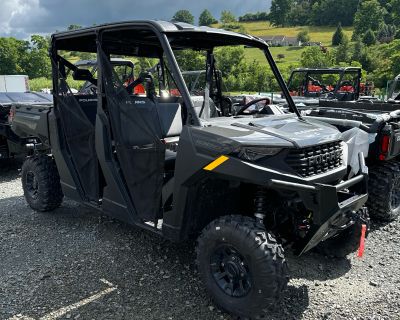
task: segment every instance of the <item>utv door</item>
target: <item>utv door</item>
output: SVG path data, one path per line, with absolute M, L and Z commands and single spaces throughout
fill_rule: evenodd
M 98 162 L 95 150 L 95 128 L 94 123 L 96 114 L 97 102 L 97 96 L 92 94 L 84 95 L 80 95 L 74 94 L 68 85 L 66 79 L 67 69 L 72 68 L 72 70 L 77 68 L 60 56 L 53 56 L 53 62 L 54 102 L 54 111 L 49 116 L 49 126 L 51 134 L 51 142 L 53 155 L 56 161 L 64 193 L 69 197 L 81 201 L 98 202 L 100 197 L 99 192 L 99 177 Z
M 161 197 L 163 178 L 165 147 L 161 140 L 161 129 L 156 107 L 156 98 L 152 96 L 140 97 L 129 94 L 122 82 L 115 73 L 108 57 L 98 45 L 98 59 L 101 65 L 102 91 L 103 96 L 102 103 L 102 108 L 107 116 L 110 125 L 112 138 L 112 150 L 117 168 L 114 172 L 119 172 L 123 186 L 129 195 L 135 215 L 143 220 L 152 220 L 161 217 Z

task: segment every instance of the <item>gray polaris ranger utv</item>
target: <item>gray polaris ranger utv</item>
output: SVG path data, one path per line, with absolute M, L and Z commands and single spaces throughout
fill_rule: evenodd
M 52 35 L 51 58 L 53 64 L 54 108 L 15 106 L 13 129 L 19 135 L 39 137 L 35 155 L 27 159 L 22 170 L 22 181 L 26 200 L 33 209 L 40 211 L 53 210 L 59 206 L 64 195 L 126 222 L 151 231 L 173 241 L 181 241 L 198 236 L 197 260 L 200 277 L 217 305 L 236 316 L 255 317 L 263 313 L 280 299 L 288 281 L 288 274 L 283 247 L 290 245 L 299 253 L 306 252 L 321 242 L 347 245 L 354 242 L 351 237 L 366 217 L 362 208 L 367 199 L 367 170 L 361 160 L 359 173 L 346 180 L 348 150 L 337 129 L 321 122 L 302 119 L 292 100 L 265 42 L 258 38 L 217 29 L 159 21 L 138 21 L 109 24 Z M 232 117 L 230 102 L 214 84 L 218 66 L 214 53 L 227 46 L 239 46 L 261 50 L 266 58 L 265 68 L 270 68 L 294 113 L 277 115 L 266 99 L 262 108 L 253 108 L 249 105 Z M 204 52 L 206 84 L 203 96 L 190 96 L 181 72 L 178 58 L 186 49 Z M 123 56 L 154 64 L 150 71 L 142 71 L 132 83 L 124 83 L 113 70 L 110 60 L 114 56 Z M 80 51 L 96 53 L 99 65 L 96 77 L 88 71 L 75 66 L 61 56 L 64 51 Z M 76 79 L 93 83 L 97 89 L 87 93 L 71 94 L 66 79 L 68 73 Z M 132 94 L 133 88 L 141 83 L 145 88 L 144 94 Z

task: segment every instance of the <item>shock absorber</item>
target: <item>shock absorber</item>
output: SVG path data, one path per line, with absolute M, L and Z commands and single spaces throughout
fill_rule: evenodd
M 254 216 L 255 216 L 258 222 L 263 223 L 263 221 L 266 215 L 267 207 L 266 190 L 264 187 L 258 186 L 257 189 L 254 201 L 255 207 L 255 212 Z

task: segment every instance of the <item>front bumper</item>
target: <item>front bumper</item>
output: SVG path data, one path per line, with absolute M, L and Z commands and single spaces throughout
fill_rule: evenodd
M 307 235 L 299 244 L 297 248 L 299 254 L 306 252 L 315 247 L 318 243 L 334 236 L 354 223 L 359 217 L 359 211 L 364 205 L 368 199 L 368 169 L 365 165 L 363 154 L 361 152 L 359 156 L 360 166 L 360 171 L 358 175 L 350 179 L 335 185 L 322 184 L 316 183 L 312 185 L 308 184 L 294 183 L 278 180 L 271 180 L 270 187 L 289 190 L 298 192 L 306 208 L 313 213 L 312 226 Z M 352 192 L 348 191 L 349 188 L 356 189 Z

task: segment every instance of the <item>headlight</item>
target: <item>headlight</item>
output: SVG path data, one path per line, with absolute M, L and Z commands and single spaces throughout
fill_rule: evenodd
M 240 158 L 244 160 L 251 161 L 256 161 L 268 156 L 272 156 L 277 154 L 278 153 L 282 150 L 281 148 L 277 148 L 257 147 L 244 147 L 239 151 L 238 156 Z

